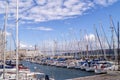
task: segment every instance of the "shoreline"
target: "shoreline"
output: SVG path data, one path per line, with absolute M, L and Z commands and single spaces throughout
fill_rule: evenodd
M 90 76 L 82 77 L 78 78 L 68 79 L 69 80 L 120 80 L 120 71 L 108 71 L 108 73 L 106 74 L 101 74 Z

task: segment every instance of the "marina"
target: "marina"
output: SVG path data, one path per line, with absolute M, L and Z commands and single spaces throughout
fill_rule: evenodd
M 106 63 L 108 61 L 105 61 L 105 63 L 103 63 L 103 61 L 98 65 L 105 64 L 102 66 L 107 65 L 107 67 L 102 67 L 98 66 L 98 72 L 94 71 L 97 70 L 95 65 L 94 67 L 93 65 L 93 69 L 92 66 L 91 67 L 92 69 L 89 69 L 89 66 L 79 65 L 80 66 L 76 68 L 76 64 L 75 66 L 74 64 L 75 67 L 69 68 L 66 66 L 64 65 L 58 66 L 56 65 L 58 64 L 54 65 L 51 64 L 55 62 L 50 63 L 50 61 L 49 63 L 50 59 L 45 61 L 47 61 L 47 63 L 40 63 L 40 60 L 38 64 L 38 61 L 32 61 L 34 60 L 30 61 L 23 61 L 22 63 L 23 65 L 28 67 L 33 71 L 42 72 L 48 75 L 56 80 L 95 80 L 95 79 L 99 80 L 103 79 L 101 80 L 120 80 L 119 74 L 120 74 L 118 70 L 117 72 L 118 68 L 118 67 L 114 65 L 115 66 L 110 66 L 114 64 L 112 62 L 110 65 L 109 61 L 108 63 Z M 59 63 L 61 64 L 61 60 Z M 85 64 L 87 64 L 86 62 Z M 101 71 L 103 72 L 100 72 Z
M 120 15 L 120 9 L 119 11 L 120 4 L 120 0 L 0 0 L 0 80 L 120 80 L 120 23 L 119 25 L 120 18 L 119 13 Z
M 33 71 L 39 71 L 44 73 L 50 76 L 50 77 L 54 77 L 55 79 L 56 80 L 63 80 L 75 78 L 89 76 L 95 75 L 95 74 L 93 71 L 92 73 L 84 71 L 73 69 L 62 68 L 53 66 L 42 65 L 34 63 L 27 62 L 23 62 L 24 65 L 28 67 Z M 36 67 L 36 69 L 33 68 Z

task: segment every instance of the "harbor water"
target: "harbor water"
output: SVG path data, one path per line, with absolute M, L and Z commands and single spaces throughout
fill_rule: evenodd
M 22 60 L 22 64 L 27 67 L 29 67 L 31 71 L 35 71 L 42 72 L 50 76 L 50 77 L 54 77 L 55 79 L 56 80 L 63 80 L 75 78 L 89 76 L 95 75 L 95 73 L 93 72 L 88 72 L 75 69 L 71 69 L 63 68 L 52 66 L 42 65 L 29 62 L 23 61 Z

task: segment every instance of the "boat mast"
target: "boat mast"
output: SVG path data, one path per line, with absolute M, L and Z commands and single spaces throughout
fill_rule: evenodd
M 85 29 L 85 34 L 87 38 L 86 38 L 85 42 L 86 40 L 85 44 L 86 42 L 85 46 L 86 50 L 86 57 L 88 60 L 89 56 L 88 51 L 89 43 L 88 45 L 89 41 L 89 37 L 86 30 Z
M 104 54 L 104 50 L 103 50 L 102 44 L 97 30 L 96 27 L 95 28 L 96 34 L 102 51 L 102 55 L 101 56 Z M 105 58 L 105 55 L 104 58 Z M 95 26 L 95 25 L 94 25 Z
M 56 49 L 57 47 L 57 41 L 55 39 L 53 42 L 53 52 L 52 56 L 55 56 L 57 53 Z
M 82 31 L 80 29 L 80 38 L 77 40 L 78 52 L 79 53 L 78 58 L 82 58 L 82 50 L 80 44 L 81 46 L 81 41 L 82 41 L 81 37 Z
M 18 73 L 19 72 L 18 69 L 19 60 L 18 57 L 18 0 L 16 0 L 16 80 L 18 80 L 18 76 L 19 78 Z
M 113 27 L 114 30 L 117 37 L 117 31 L 114 24 L 111 14 L 110 16 L 110 24 L 111 26 L 109 27 Z
M 106 49 L 106 44 L 105 46 L 106 40 L 107 39 L 103 30 L 103 29 L 101 22 L 100 24 L 100 28 L 101 32 L 100 30 L 101 36 L 104 36 L 100 38 L 102 38 L 101 44 L 102 42 L 103 48 L 103 55 L 105 60 L 107 60 Z M 103 31 L 103 35 L 102 32 L 102 30 Z M 107 41 L 107 43 L 108 43 L 108 42 Z
M 111 37 L 112 49 L 113 55 L 115 55 L 114 51 L 115 49 L 114 41 L 115 43 L 114 38 L 114 29 L 111 25 L 110 29 L 111 27 L 111 33 L 112 33 Z M 112 58 L 112 55 L 111 56 Z
M 118 55 L 118 69 L 120 72 L 120 58 L 119 47 L 120 47 L 119 44 L 120 40 L 119 42 L 119 21 L 118 24 L 118 51 L 117 49 Z
M 111 46 L 109 42 L 105 32 L 103 27 L 101 23 L 101 28 L 105 37 L 106 40 L 109 48 L 109 58 L 110 56 Z
M 6 2 L 6 7 L 5 20 L 4 28 L 3 35 L 4 38 L 3 41 L 4 50 L 3 55 L 4 61 L 3 74 L 3 80 L 5 80 L 5 63 L 6 57 L 5 59 L 6 47 L 6 32 L 7 22 L 8 10 L 8 2 Z
M 93 50 L 92 43 L 89 37 L 88 38 L 87 43 L 88 49 L 90 46 L 90 52 L 88 51 L 89 52 L 88 57 L 91 58 L 93 54 Z M 87 36 L 89 36 L 87 32 L 86 31 Z
M 95 53 L 96 58 L 99 58 L 99 48 L 97 42 L 98 44 L 98 41 L 96 33 L 95 34 L 95 51 L 96 55 Z
M 111 41 L 112 45 L 111 49 L 114 49 L 111 51 L 113 51 L 113 55 L 110 55 L 113 56 L 114 54 L 115 59 L 115 62 L 117 60 L 116 56 L 115 55 L 116 55 L 115 48 L 115 41 L 114 37 L 115 35 L 118 36 L 117 29 L 116 29 L 111 15 L 110 18 L 110 26 L 112 35 L 111 36 Z
M 12 59 L 12 44 L 11 46 L 12 41 L 11 43 L 12 38 L 12 34 L 11 32 L 10 41 L 10 59 Z

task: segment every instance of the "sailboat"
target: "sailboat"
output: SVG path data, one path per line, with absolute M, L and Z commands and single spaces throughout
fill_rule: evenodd
M 39 72 L 31 72 L 29 69 L 23 66 L 19 66 L 19 55 L 18 55 L 18 46 L 20 46 L 18 45 L 18 16 L 20 16 L 18 15 L 19 13 L 18 13 L 19 6 L 18 5 L 19 5 L 19 3 L 18 0 L 16 0 L 16 3 L 17 5 L 16 5 L 16 80 L 19 80 L 20 79 L 20 80 L 24 80 L 25 77 L 25 80 L 36 80 L 37 78 L 35 77 L 37 74 L 44 75 L 44 73 L 39 73 Z M 23 73 L 25 74 L 23 75 Z M 23 77 L 23 76 L 25 76 Z M 26 75 L 27 74 L 27 75 Z M 27 77 L 26 77 L 27 76 Z
M 38 79 L 34 76 L 39 75 L 44 75 L 44 73 L 32 72 L 26 67 L 22 65 L 19 65 L 18 50 L 18 0 L 16 0 L 17 4 L 16 15 L 16 66 L 12 67 L 11 68 L 7 66 L 5 62 L 6 62 L 5 57 L 6 45 L 5 47 L 6 43 L 6 32 L 7 18 L 8 3 L 9 2 L 5 2 L 7 3 L 6 6 L 7 4 L 6 11 L 5 22 L 3 34 L 4 34 L 3 44 L 4 46 L 4 53 L 3 51 L 4 55 L 3 69 L 0 69 L 1 72 L 0 73 L 1 73 L 0 78 L 0 80 L 36 80 Z
M 4 79 L 3 80 L 8 78 L 5 77 L 10 77 L 6 74 L 9 73 L 11 73 L 16 71 L 16 69 L 12 66 L 6 64 L 6 54 L 5 56 L 6 50 L 6 32 L 7 20 L 7 16 L 8 8 L 8 4 L 7 2 L 6 9 L 5 19 L 4 28 L 2 34 L 3 38 L 2 36 L 3 41 L 2 39 L 2 45 L 4 50 L 3 51 L 3 57 L 4 61 L 3 59 L 3 64 L 0 65 L 1 67 L 0 68 L 0 72 L 1 74 L 0 79 Z

